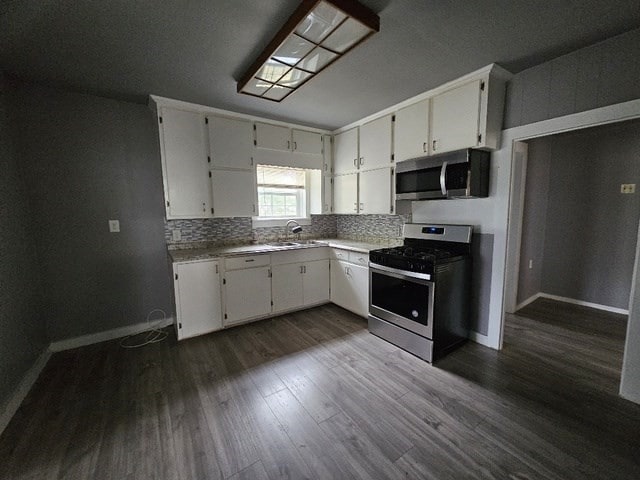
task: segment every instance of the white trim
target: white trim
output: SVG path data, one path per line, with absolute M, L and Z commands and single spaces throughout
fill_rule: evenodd
M 337 129 L 332 132 L 334 135 L 359 126 L 363 124 L 394 113 L 403 108 L 432 97 L 441 93 L 490 74 L 505 81 L 509 80 L 513 75 L 505 69 L 494 63 L 486 66 L 427 91 L 405 100 L 392 106 Z
M 174 317 L 169 317 L 162 320 L 153 320 L 149 322 L 144 322 L 114 329 L 58 341 L 52 342 L 49 348 L 52 352 L 57 352 L 81 347 L 140 333 L 149 330 L 152 326 L 155 328 L 162 328 L 174 324 Z
M 629 315 L 629 310 L 609 306 L 580 300 L 541 292 L 537 295 L 541 298 L 545 298 L 549 299 L 577 305 L 584 306 L 596 309 L 625 315 Z
M 13 417 L 31 389 L 37 380 L 40 374 L 46 365 L 51 355 L 50 349 L 45 349 L 24 376 L 5 405 L 3 405 L 0 411 L 0 435 L 2 433 Z
M 487 336 L 474 331 L 470 331 L 469 335 L 469 339 L 481 345 L 486 346 L 492 348 L 494 348 L 490 341 L 489 337 Z
M 625 399 L 631 401 L 635 403 L 640 404 L 640 394 L 636 394 L 629 392 L 620 390 L 620 396 Z
M 638 275 L 640 270 L 640 227 L 639 225 L 636 246 L 636 253 L 629 306 L 630 311 L 627 326 L 623 361 L 619 393 L 625 398 L 640 404 L 640 375 L 638 371 L 640 363 L 640 347 L 637 342 L 638 337 L 637 332 L 640 331 L 640 318 L 638 310 L 640 303 L 639 293 L 640 289 L 640 280 Z
M 520 303 L 515 306 L 514 313 L 532 303 L 536 300 L 542 297 L 544 295 L 543 294 L 539 292 Z
M 269 118 L 235 112 L 198 104 L 168 98 L 155 95 L 149 95 L 148 105 L 157 116 L 158 107 L 166 107 L 186 110 L 201 113 L 205 115 L 217 115 L 235 119 L 243 119 L 255 122 L 268 123 L 268 124 L 284 126 L 291 128 L 299 129 L 310 132 L 325 134 L 331 134 L 329 130 L 277 120 Z

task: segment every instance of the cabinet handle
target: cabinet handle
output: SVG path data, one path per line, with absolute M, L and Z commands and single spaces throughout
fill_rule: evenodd
M 245 262 L 253 262 L 256 260 L 254 259 L 245 259 Z
M 301 274 L 305 273 L 303 271 L 303 266 L 300 266 L 300 274 Z
M 254 204 L 252 205 L 253 211 L 254 214 L 256 211 L 256 205 Z
M 357 169 L 358 164 L 358 160 L 356 157 L 353 161 L 355 169 L 356 167 Z
M 290 147 L 290 141 L 287 141 L 287 148 L 289 151 Z
M 364 165 L 364 157 L 360 157 L 360 161 L 359 164 L 360 166 Z
M 432 150 L 435 151 L 436 151 L 437 140 L 434 139 L 432 142 Z
M 362 203 L 360 203 L 360 210 L 363 211 L 364 209 L 364 204 Z
M 426 153 L 427 153 L 427 142 L 424 142 L 423 145 L 423 152 Z
M 215 268 L 215 273 L 218 274 L 219 272 L 218 266 L 216 263 Z
M 204 202 L 202 203 L 203 207 L 203 212 L 206 212 L 206 203 Z
M 355 203 L 354 204 L 354 211 L 358 212 L 356 211 L 358 211 L 358 206 L 357 202 Z
M 294 141 L 293 144 L 293 150 L 297 150 L 297 142 Z

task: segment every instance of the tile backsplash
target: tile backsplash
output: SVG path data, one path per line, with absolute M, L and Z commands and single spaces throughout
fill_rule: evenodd
M 273 240 L 284 236 L 284 227 L 252 228 L 252 221 L 250 217 L 233 217 L 227 218 L 171 220 L 165 220 L 164 234 L 167 245 L 170 249 L 183 248 L 192 248 L 206 246 L 260 243 Z M 401 228 L 403 224 L 410 221 L 410 217 L 405 215 L 311 215 L 312 224 L 304 227 L 300 238 L 339 238 L 378 243 L 401 238 Z M 173 240 L 173 230 L 180 230 L 181 240 Z

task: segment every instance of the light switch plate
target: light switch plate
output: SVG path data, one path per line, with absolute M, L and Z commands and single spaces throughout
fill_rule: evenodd
M 621 193 L 626 194 L 634 194 L 635 192 L 635 190 L 636 184 L 621 184 Z
M 110 220 L 108 221 L 109 225 L 109 230 L 111 233 L 115 233 L 120 232 L 120 229 L 119 220 Z

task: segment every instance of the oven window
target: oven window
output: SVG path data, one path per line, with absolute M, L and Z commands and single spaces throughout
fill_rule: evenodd
M 372 296 L 371 301 L 372 305 L 423 325 L 428 326 L 429 296 L 430 285 L 426 285 L 409 280 L 397 278 L 380 273 L 372 272 Z

